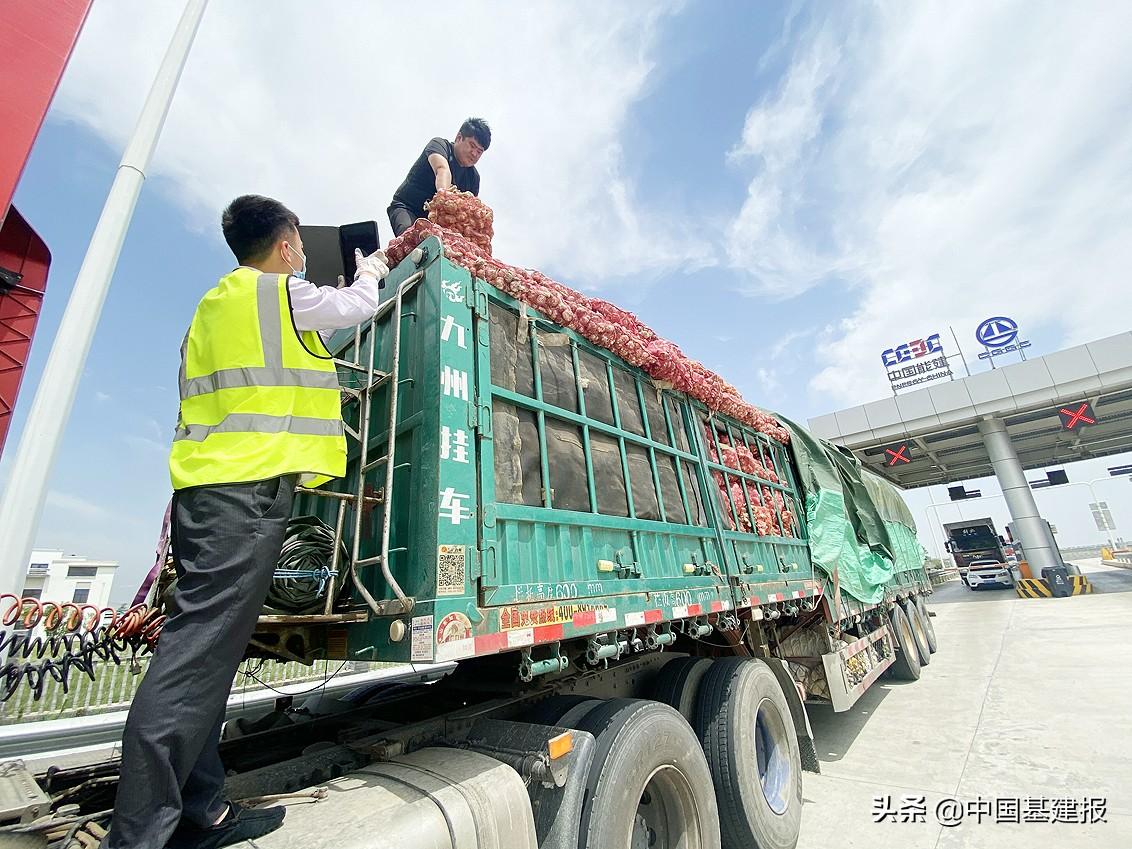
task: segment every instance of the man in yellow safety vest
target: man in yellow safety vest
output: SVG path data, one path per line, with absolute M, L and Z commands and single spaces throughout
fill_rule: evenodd
M 182 347 L 179 382 L 180 412 L 169 461 L 173 487 L 172 542 L 178 576 L 174 607 L 130 711 L 123 738 L 121 778 L 106 849 L 214 849 L 265 835 L 282 825 L 284 808 L 245 809 L 223 798 L 225 772 L 218 753 L 219 736 L 233 679 L 255 626 L 278 561 L 296 485 L 314 485 L 345 473 L 346 451 L 336 368 L 319 332 L 356 325 L 374 314 L 387 267 L 383 252 L 357 257 L 357 272 L 350 288 L 317 287 L 305 279 L 306 261 L 296 215 L 276 200 L 247 194 L 234 200 L 223 213 L 221 229 L 239 264 L 201 298 Z

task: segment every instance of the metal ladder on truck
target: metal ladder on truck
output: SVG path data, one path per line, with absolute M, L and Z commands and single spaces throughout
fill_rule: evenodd
M 402 322 L 409 314 L 403 310 L 405 295 L 424 278 L 425 269 L 419 268 L 399 284 L 394 295 L 379 306 L 371 318 L 354 328 L 353 359 L 334 358 L 342 386 L 344 412 L 355 403 L 358 408 L 358 428 L 344 424 L 348 439 L 358 442 L 357 479 L 351 492 L 339 492 L 322 488 L 298 488 L 297 492 L 303 495 L 334 500 L 338 502 L 324 608 L 320 614 L 260 615 L 256 631 L 286 626 L 341 624 L 366 621 L 372 616 L 402 615 L 412 611 L 414 600 L 406 595 L 394 577 L 390 567 L 390 555 L 403 549 L 390 550 L 391 511 L 396 454 L 396 437 L 399 387 L 405 381 L 400 378 L 400 349 Z M 340 561 L 348 507 L 352 507 L 348 570 L 354 587 L 364 604 L 364 609 L 336 613 L 333 609 L 343 565 Z M 389 410 L 385 435 L 386 450 L 381 456 L 370 459 L 370 427 L 374 394 L 388 384 Z M 359 557 L 366 510 L 384 504 L 380 554 L 368 557 Z M 377 326 L 389 316 L 393 322 L 390 371 L 380 371 L 375 368 Z M 380 564 L 382 576 L 395 597 L 382 601 L 375 599 L 360 576 L 358 570 Z M 385 466 L 384 486 L 375 492 L 367 491 L 366 480 L 368 473 Z M 426 257 L 422 249 L 416 248 L 408 258 L 420 267 Z M 277 650 L 253 640 L 257 647 L 271 651 Z M 353 375 L 353 381 L 341 381 L 342 374 Z M 368 345 L 362 344 L 368 335 Z

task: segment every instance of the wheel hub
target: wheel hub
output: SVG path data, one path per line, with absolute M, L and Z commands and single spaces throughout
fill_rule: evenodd
M 791 789 L 795 781 L 786 729 L 776 705 L 765 698 L 760 704 L 756 714 L 755 735 L 756 758 L 760 782 L 765 800 L 773 812 L 779 815 L 784 814 L 789 806 Z
M 639 799 L 629 849 L 702 849 L 700 840 L 699 815 L 691 785 L 687 777 L 675 766 L 663 765 L 652 772 Z

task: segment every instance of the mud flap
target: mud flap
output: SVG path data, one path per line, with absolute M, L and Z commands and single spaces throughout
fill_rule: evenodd
M 786 662 L 776 658 L 759 658 L 764 661 L 774 674 L 787 700 L 798 741 L 802 768 L 806 771 L 820 774 L 820 767 L 812 732 L 805 706 L 796 684 L 789 671 Z

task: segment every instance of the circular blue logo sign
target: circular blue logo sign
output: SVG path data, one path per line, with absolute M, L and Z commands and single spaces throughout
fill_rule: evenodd
M 987 347 L 996 348 L 1008 345 L 1018 337 L 1018 324 L 1013 319 L 1001 316 L 986 319 L 977 327 L 976 336 L 978 342 Z

